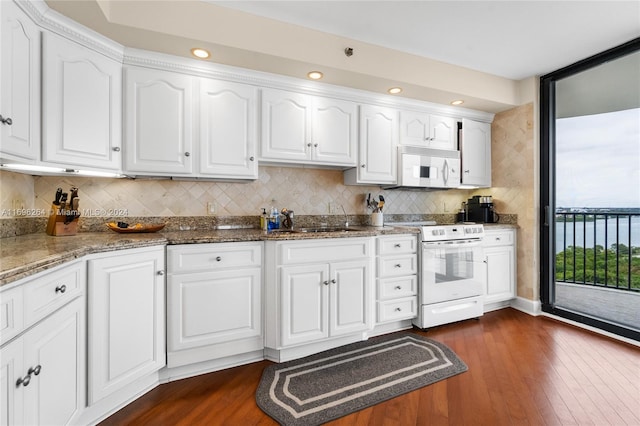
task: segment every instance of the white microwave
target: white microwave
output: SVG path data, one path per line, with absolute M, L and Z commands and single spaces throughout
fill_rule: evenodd
M 399 187 L 418 188 L 456 188 L 461 184 L 460 165 L 460 155 L 459 151 L 440 150 L 423 148 L 410 146 L 400 146 L 398 149 L 398 175 L 397 184 L 395 188 Z

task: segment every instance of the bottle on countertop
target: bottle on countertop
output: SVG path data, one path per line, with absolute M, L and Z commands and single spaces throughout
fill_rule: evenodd
M 266 210 L 266 208 L 262 208 L 262 213 L 260 217 L 260 226 L 261 230 L 266 231 L 267 229 L 268 218 Z
M 270 211 L 270 215 L 268 219 L 268 224 L 267 226 L 268 230 L 279 229 L 279 213 L 277 208 L 276 207 L 272 207 Z

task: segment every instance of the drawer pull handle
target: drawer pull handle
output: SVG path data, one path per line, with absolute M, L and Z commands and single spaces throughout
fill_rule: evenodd
M 397 312 L 401 312 L 401 308 L 399 307 L 398 307 L 394 310 Z
M 495 241 L 499 241 L 502 239 L 499 237 L 494 238 L 497 240 Z
M 56 294 L 57 293 L 65 293 L 66 291 L 66 285 L 62 284 L 64 285 L 58 286 L 55 289 Z
M 41 370 L 41 365 L 37 365 L 36 367 L 30 367 L 28 371 L 28 375 L 35 374 L 33 375 L 37 375 L 36 376 L 40 374 Z
M 0 114 L 0 122 L 3 124 L 12 125 L 12 119 L 10 117 L 4 118 Z
M 396 290 L 400 290 L 403 288 L 400 286 L 396 286 L 395 288 Z
M 163 270 L 159 270 L 158 272 L 157 270 L 157 275 L 160 276 L 164 276 L 164 272 Z
M 31 379 L 31 375 L 29 374 L 22 378 L 18 378 L 16 382 L 16 387 L 19 387 L 20 385 L 25 386 L 25 387 L 29 385 Z
M 395 264 L 395 268 L 400 268 L 403 266 L 400 264 Z
M 402 245 L 398 243 L 393 246 L 396 248 L 400 248 L 401 246 Z
M 222 260 L 220 256 L 218 256 L 214 259 L 219 262 Z

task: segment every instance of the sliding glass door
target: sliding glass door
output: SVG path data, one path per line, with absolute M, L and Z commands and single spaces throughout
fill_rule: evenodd
M 542 302 L 543 310 L 640 341 L 640 38 L 626 44 L 547 75 L 541 77 L 541 202 L 543 209 L 541 256 Z

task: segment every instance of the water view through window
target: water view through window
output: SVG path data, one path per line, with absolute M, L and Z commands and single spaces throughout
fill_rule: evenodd
M 556 278 L 556 305 L 576 312 L 580 312 L 635 329 L 640 331 L 640 108 L 556 119 L 556 205 L 555 228 Z

